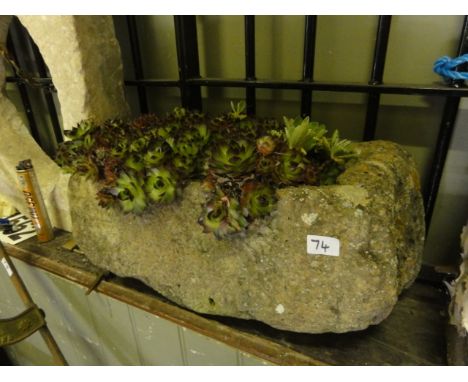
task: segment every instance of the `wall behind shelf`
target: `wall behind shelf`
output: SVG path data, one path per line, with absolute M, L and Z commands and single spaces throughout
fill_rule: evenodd
M 104 295 L 95 292 L 85 296 L 86 288 L 15 259 L 12 259 L 36 304 L 45 311 L 48 326 L 65 357 L 70 365 L 154 365 L 193 366 L 200 365 L 235 366 L 240 365 L 253 366 L 272 365 L 265 361 L 173 323 Z M 52 359 L 40 335 L 36 333 L 19 343 L 4 348 L 12 362 L 17 365 L 52 365 Z M 0 318 L 9 318 L 25 310 L 5 271 L 0 268 Z

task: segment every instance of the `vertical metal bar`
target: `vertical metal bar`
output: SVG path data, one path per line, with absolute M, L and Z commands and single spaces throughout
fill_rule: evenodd
M 371 74 L 371 78 L 369 82 L 370 85 L 378 85 L 382 83 L 386 55 L 390 30 L 391 20 L 391 16 L 379 16 L 379 20 L 377 29 L 376 40 L 374 51 L 373 65 Z M 376 93 L 370 93 L 368 97 L 367 108 L 364 131 L 363 138 L 364 141 L 368 141 L 374 139 L 377 124 L 378 112 L 380 100 L 380 94 Z
M 187 79 L 200 78 L 197 33 L 196 20 L 196 16 L 174 16 L 175 31 L 178 62 L 182 106 L 186 108 L 201 111 L 202 109 L 201 90 L 199 85 L 188 85 Z
M 315 57 L 316 32 L 317 16 L 306 16 L 305 21 L 304 49 L 303 60 L 303 76 L 302 80 L 306 82 L 313 82 L 313 76 Z M 312 96 L 312 91 L 309 89 L 302 91 L 301 100 L 301 114 L 303 117 L 310 116 L 311 112 Z
M 460 97 L 447 97 L 445 102 L 435 150 L 431 167 L 430 178 L 424 194 L 425 204 L 426 234 L 429 229 L 442 175 L 454 128 L 460 101 Z M 465 16 L 457 51 L 457 56 L 468 53 L 468 16 Z M 451 86 L 458 87 L 462 86 L 463 81 L 452 81 Z
M 43 93 L 45 98 L 53 130 L 57 144 L 63 142 L 63 138 L 62 129 L 60 123 L 56 106 L 52 93 L 53 85 L 48 88 L 42 88 Z M 40 52 L 37 46 L 33 41 L 29 35 L 24 27 L 18 22 L 19 27 L 22 31 L 25 37 L 25 41 L 32 51 L 33 55 L 30 59 L 38 73 L 39 77 L 44 78 L 49 77 L 46 65 Z
M 255 16 L 245 16 L 244 20 L 245 30 L 245 62 L 246 80 L 256 80 L 255 71 Z M 246 87 L 246 97 L 247 111 L 246 109 L 248 115 L 254 115 L 256 112 L 256 89 L 253 87 Z
M 28 122 L 31 134 L 34 140 L 40 145 L 41 145 L 38 129 L 32 108 L 27 89 L 25 84 L 20 80 L 16 82 L 20 96 Z M 16 43 L 17 37 L 14 28 L 11 28 L 7 38 L 7 48 L 13 59 L 17 64 L 19 64 L 17 51 L 13 39 Z
M 136 80 L 140 80 L 144 78 L 140 47 L 136 20 L 136 16 L 126 16 L 127 23 L 130 42 L 133 62 L 134 66 L 134 74 Z M 140 112 L 144 114 L 149 112 L 148 101 L 145 86 L 138 84 L 137 88 L 140 110 Z

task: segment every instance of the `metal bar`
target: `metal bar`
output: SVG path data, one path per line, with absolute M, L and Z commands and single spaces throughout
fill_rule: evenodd
M 447 96 L 451 96 L 468 97 L 468 88 L 456 88 L 440 85 L 388 85 L 384 84 L 376 86 L 367 84 L 353 83 L 316 82 L 288 81 L 275 81 L 230 79 L 208 78 L 200 78 L 196 79 L 190 79 L 186 80 L 187 83 L 193 85 L 215 87 L 254 87 L 259 88 L 282 89 L 297 90 L 308 89 L 321 91 L 338 92 L 372 93 L 387 94 L 418 95 Z M 157 81 L 151 80 L 145 80 L 145 84 L 158 86 Z
M 188 81 L 200 78 L 197 34 L 196 21 L 196 16 L 174 16 L 175 31 L 179 74 L 182 106 L 189 109 L 202 110 L 201 90 L 199 85 Z
M 41 147 L 41 143 L 38 129 L 32 108 L 27 89 L 26 85 L 19 79 L 17 79 L 16 83 L 28 122 L 30 131 L 33 138 Z M 17 52 L 13 40 L 17 40 L 17 34 L 15 29 L 12 24 L 12 28 L 11 28 L 7 38 L 7 48 L 12 57 L 15 62 L 19 64 Z
M 56 90 L 53 86 L 53 83 L 51 78 L 46 76 L 44 77 L 37 77 L 33 78 L 34 81 L 38 86 L 47 88 L 52 92 L 56 92 Z M 22 82 L 22 79 L 18 77 L 14 76 L 8 76 L 4 79 L 9 83 L 15 83 Z
M 130 16 L 126 16 L 127 23 L 130 42 L 133 62 L 134 66 L 134 73 L 136 80 L 140 80 L 144 78 L 143 65 L 141 57 L 141 53 L 138 35 L 137 25 L 136 20 L 136 16 L 128 15 Z M 140 112 L 144 114 L 149 112 L 148 101 L 146 91 L 144 84 L 139 83 L 137 86 L 138 98 L 139 100 Z
M 210 78 L 200 78 L 196 79 L 189 79 L 185 82 L 201 86 L 216 87 L 248 87 L 278 89 L 293 90 L 297 90 L 310 89 L 316 91 L 366 93 L 392 94 L 411 95 L 442 96 L 451 96 L 468 97 L 468 88 L 456 88 L 447 86 L 442 84 L 438 85 L 421 85 L 415 84 L 411 85 L 385 84 L 374 86 L 368 84 L 350 83 L 316 82 L 288 81 L 276 81 L 232 79 Z M 168 79 L 145 79 L 141 80 L 126 80 L 124 85 L 131 86 L 137 86 L 141 84 L 154 87 L 181 87 L 181 81 Z M 14 82 L 14 78 L 9 77 L 7 80 Z
M 438 136 L 430 173 L 431 175 L 426 189 L 424 194 L 425 198 L 425 208 L 426 230 L 426 235 L 429 230 L 433 212 L 448 151 L 450 147 L 450 143 L 454 128 L 460 101 L 460 96 L 447 97 L 444 107 Z M 468 16 L 465 16 L 460 38 L 458 48 L 457 56 L 468 53 Z M 454 88 L 459 89 L 463 86 L 462 82 L 455 81 L 451 83 Z
M 245 58 L 246 76 L 246 80 L 256 80 L 255 73 L 255 16 L 245 16 L 244 22 L 245 30 Z M 253 87 L 246 87 L 246 97 L 247 111 L 246 109 L 248 115 L 254 115 L 256 111 L 256 89 Z
M 23 303 L 28 308 L 36 306 L 23 281 L 19 275 L 13 263 L 1 242 L 0 243 L 0 260 L 7 272 L 11 281 Z M 67 365 L 67 362 L 46 324 L 38 330 L 50 351 L 57 365 Z
M 372 85 L 379 85 L 382 83 L 385 61 L 390 31 L 391 20 L 391 16 L 379 16 L 373 62 L 371 77 L 369 84 Z M 377 124 L 378 112 L 380 100 L 380 94 L 376 93 L 370 93 L 368 99 L 366 117 L 363 138 L 364 141 L 368 141 L 374 139 Z
M 317 20 L 317 16 L 306 16 L 305 21 L 304 47 L 303 64 L 303 82 L 313 82 L 313 76 L 315 57 L 316 28 Z M 303 117 L 311 115 L 312 95 L 312 89 L 303 89 L 301 97 L 301 114 Z
M 57 144 L 63 142 L 63 135 L 62 130 L 58 116 L 57 108 L 53 97 L 51 88 L 55 89 L 51 80 L 51 87 L 47 88 L 41 88 L 44 95 L 49 113 L 49 115 L 52 125 L 52 127 Z M 34 56 L 30 58 L 36 68 L 37 72 L 41 78 L 50 78 L 46 65 L 42 56 L 37 46 L 33 41 L 27 32 L 25 28 L 21 26 L 21 29 L 23 29 L 28 45 L 30 46 Z

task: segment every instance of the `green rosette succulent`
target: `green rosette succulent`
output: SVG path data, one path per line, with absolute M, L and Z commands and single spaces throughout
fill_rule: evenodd
M 155 144 L 151 145 L 147 151 L 143 154 L 143 163 L 145 167 L 149 168 L 154 167 L 160 164 L 164 161 L 166 154 L 167 150 L 165 149 L 164 144 L 158 143 L 160 144 Z
M 277 155 L 271 155 L 267 156 L 259 156 L 259 157 L 256 163 L 255 172 L 258 175 L 267 177 L 272 175 L 273 174 L 274 174 L 276 168 L 279 164 L 279 160 Z
M 126 168 L 133 171 L 138 172 L 142 171 L 145 167 L 144 162 L 141 157 L 137 154 L 133 154 L 128 156 L 124 163 L 125 168 Z
M 254 218 L 260 218 L 268 215 L 272 212 L 276 205 L 277 199 L 275 191 L 271 186 L 254 182 L 248 182 L 243 186 L 241 200 L 241 205 L 245 215 Z
M 140 214 L 147 207 L 146 198 L 143 188 L 143 181 L 137 174 L 122 172 L 116 182 L 116 186 L 112 189 L 112 193 L 118 200 L 123 212 L 128 213 L 133 212 L 131 213 Z
M 175 198 L 176 194 L 176 181 L 173 176 L 167 169 L 163 169 L 154 168 L 149 171 L 144 185 L 144 189 L 150 200 L 156 203 L 168 203 L 172 202 Z
M 215 147 L 211 156 L 210 165 L 217 173 L 230 174 L 236 176 L 250 172 L 255 168 L 256 158 L 256 149 L 255 145 L 243 139 L 239 140 L 230 139 L 227 143 L 221 143 Z
M 142 136 L 136 138 L 129 143 L 128 147 L 128 151 L 131 153 L 139 153 L 143 152 L 147 149 L 150 139 L 150 137 L 146 136 Z
M 308 162 L 304 154 L 300 152 L 294 151 L 288 151 L 279 155 L 279 159 L 278 164 L 275 168 L 275 176 L 278 182 L 283 185 L 290 185 L 300 183 L 303 179 L 305 170 Z
M 248 221 L 243 215 L 239 203 L 236 198 L 227 196 L 219 192 L 216 197 L 207 202 L 201 215 L 198 221 L 204 228 L 204 233 L 213 233 L 219 240 L 230 234 L 241 232 L 248 226 Z

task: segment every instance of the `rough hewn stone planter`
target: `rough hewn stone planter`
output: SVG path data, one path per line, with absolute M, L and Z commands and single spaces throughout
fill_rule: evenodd
M 424 236 L 423 208 L 417 172 L 410 156 L 399 146 L 390 142 L 377 141 L 357 144 L 359 156 L 338 179 L 338 185 L 318 187 L 305 186 L 280 189 L 277 210 L 272 217 L 257 224 L 243 237 L 218 240 L 212 235 L 202 233 L 202 228 L 197 222 L 203 200 L 199 184 L 194 182 L 185 189 L 182 200 L 174 204 L 156 208 L 141 216 L 127 215 L 112 209 L 106 210 L 99 207 L 95 198 L 96 188 L 94 184 L 75 175 L 70 182 L 70 198 L 74 235 L 81 248 L 93 263 L 120 275 L 138 278 L 173 301 L 198 312 L 259 320 L 277 328 L 294 331 L 315 333 L 359 330 L 380 322 L 388 316 L 397 300 L 399 293 L 415 279 L 420 267 Z M 308 255 L 306 249 L 306 236 L 311 234 L 339 238 L 341 245 L 339 256 Z

